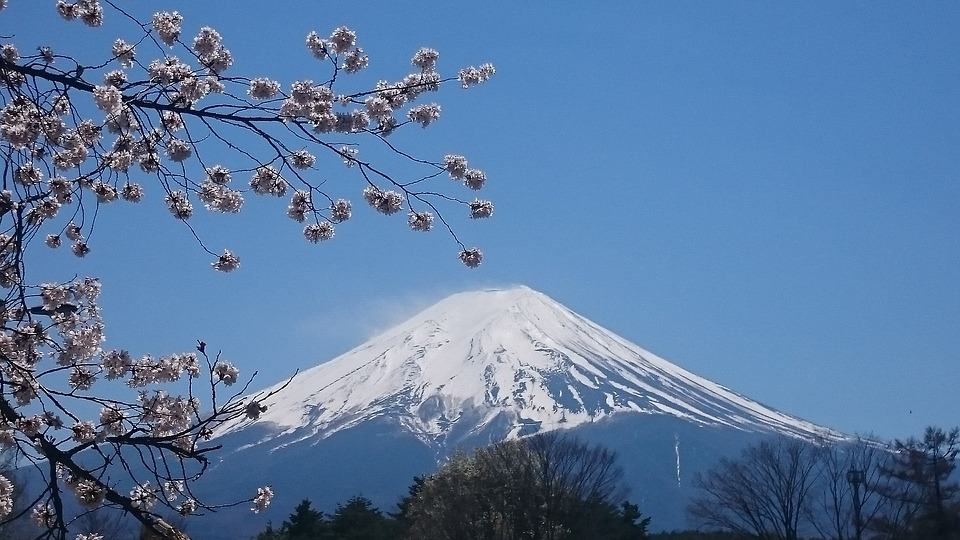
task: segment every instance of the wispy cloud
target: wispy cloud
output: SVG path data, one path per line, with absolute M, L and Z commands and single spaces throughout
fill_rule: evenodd
M 348 350 L 403 322 L 451 294 L 468 290 L 512 287 L 516 284 L 490 284 L 484 283 L 466 287 L 444 286 L 437 286 L 426 289 L 397 289 L 395 292 L 362 299 L 335 309 L 320 309 L 315 313 L 304 318 L 297 324 L 296 333 L 306 342 L 323 344 L 321 353 L 325 356 L 311 359 L 318 362 L 330 360 L 338 353 Z

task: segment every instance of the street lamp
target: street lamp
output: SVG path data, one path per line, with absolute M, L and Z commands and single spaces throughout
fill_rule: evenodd
M 863 526 L 861 518 L 860 486 L 865 483 L 865 472 L 852 466 L 847 472 L 846 477 L 848 482 L 853 486 L 854 492 L 854 516 L 855 536 L 856 540 L 862 540 L 862 530 Z

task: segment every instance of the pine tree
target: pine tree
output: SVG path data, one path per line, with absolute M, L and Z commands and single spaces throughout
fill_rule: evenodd
M 268 522 L 266 529 L 257 535 L 253 540 L 280 540 L 284 537 L 281 534 L 274 530 L 272 526 L 272 522 Z
M 387 540 L 393 538 L 390 520 L 384 516 L 380 510 L 376 508 L 370 500 L 363 497 L 357 496 L 350 499 L 344 504 L 338 505 L 330 521 L 330 528 L 336 540 Z
M 951 480 L 960 446 L 960 427 L 947 432 L 939 428 L 928 427 L 922 439 L 911 438 L 904 441 L 896 440 L 894 446 L 894 453 L 887 464 L 881 468 L 887 482 L 880 487 L 882 495 L 889 501 L 892 510 L 872 525 L 877 532 L 892 538 L 917 538 L 960 539 L 960 499 L 960 485 Z
M 308 499 L 304 499 L 296 507 L 294 511 L 282 525 L 280 538 L 284 540 L 315 540 L 323 537 L 326 531 L 326 525 L 323 513 L 312 508 L 312 502 Z
M 397 512 L 389 514 L 396 522 L 398 530 L 405 534 L 410 528 L 413 522 L 413 516 L 411 511 L 416 503 L 416 499 L 422 490 L 426 477 L 418 475 L 414 477 L 413 482 L 408 488 L 408 494 L 402 497 L 397 504 Z
M 647 529 L 652 517 L 644 517 L 639 510 L 639 506 L 628 501 L 624 501 L 621 505 L 620 512 L 622 526 L 624 533 L 620 536 L 624 540 L 635 540 L 647 538 L 648 533 Z

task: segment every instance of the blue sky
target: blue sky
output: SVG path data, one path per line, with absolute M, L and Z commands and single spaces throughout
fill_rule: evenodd
M 457 246 L 439 231 L 426 236 L 406 231 L 403 217 L 386 218 L 361 207 L 328 246 L 306 244 L 278 201 L 250 200 L 240 216 L 200 215 L 193 221 L 213 250 L 229 247 L 242 256 L 242 270 L 229 276 L 213 272 L 185 229 L 167 215 L 155 187 L 141 209 L 114 205 L 101 211 L 90 257 L 78 262 L 66 252 L 43 253 L 34 260 L 46 278 L 76 273 L 102 276 L 110 343 L 140 353 L 186 351 L 200 337 L 246 370 L 260 369 L 264 385 L 325 360 L 451 292 L 523 282 L 667 359 L 777 408 L 843 430 L 904 437 L 929 424 L 960 425 L 960 359 L 956 342 L 960 321 L 960 63 L 958 3 L 835 2 L 395 3 L 236 2 L 169 2 L 149 4 L 183 12 L 188 37 L 204 24 L 217 27 L 238 61 L 231 73 L 290 81 L 327 75 L 302 46 L 310 29 L 325 34 L 342 23 L 355 29 L 372 65 L 357 81 L 402 78 L 417 47 L 437 47 L 446 74 L 468 64 L 492 60 L 499 71 L 491 83 L 466 92 L 452 86 L 438 96 L 445 114 L 431 129 L 400 132 L 394 141 L 432 159 L 457 151 L 485 170 L 496 216 L 485 224 L 456 219 L 457 233 L 488 255 L 480 269 L 468 271 L 456 258 Z M 43 43 L 99 61 L 115 37 L 134 35 L 111 12 L 102 30 L 59 21 L 50 2 L 11 0 L 0 26 L 24 50 Z M 361 188 L 349 171 L 332 170 L 349 194 Z

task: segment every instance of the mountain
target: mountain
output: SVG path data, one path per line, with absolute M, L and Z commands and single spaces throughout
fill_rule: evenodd
M 776 432 L 804 438 L 837 438 L 840 434 L 769 408 L 677 366 L 595 324 L 540 293 L 522 285 L 516 288 L 487 290 L 452 295 L 401 324 L 333 360 L 303 372 L 275 398 L 264 403 L 269 409 L 255 422 L 272 426 L 278 433 L 296 435 L 284 444 L 320 439 L 378 418 L 390 418 L 428 445 L 454 446 L 482 434 L 490 434 L 496 441 L 556 429 L 568 429 L 626 412 L 669 415 L 704 426 L 723 426 L 746 431 Z M 247 428 L 254 421 L 244 420 L 221 427 L 220 435 Z M 259 443 L 273 447 L 276 433 Z
M 456 293 L 343 355 L 297 375 L 283 391 L 263 403 L 268 408 L 257 421 L 245 419 L 221 426 L 215 435 L 224 447 L 223 461 L 211 469 L 208 481 L 215 495 L 250 489 L 252 479 L 275 485 L 278 494 L 270 517 L 281 520 L 300 498 L 309 497 L 322 508 L 361 492 L 389 509 L 416 474 L 428 473 L 451 451 L 560 428 L 618 450 L 633 496 L 654 519 L 655 528 L 681 527 L 691 474 L 763 437 L 778 434 L 810 440 L 841 440 L 843 434 L 775 410 L 683 369 L 580 316 L 540 292 L 522 287 Z M 255 400 L 280 384 L 249 396 Z

